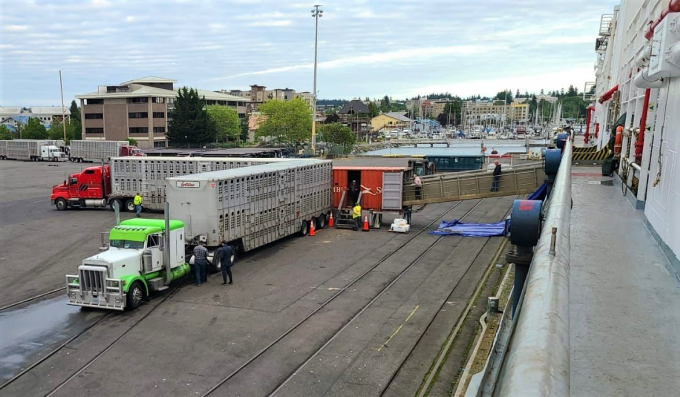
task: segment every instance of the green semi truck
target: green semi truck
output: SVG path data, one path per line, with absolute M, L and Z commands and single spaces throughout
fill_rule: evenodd
M 169 220 L 169 234 L 166 230 L 164 219 L 153 219 L 135 218 L 121 222 L 110 231 L 108 249 L 94 256 L 84 259 L 79 267 L 77 275 L 66 275 L 68 304 L 78 306 L 119 310 L 133 310 L 139 306 L 143 300 L 147 300 L 151 292 L 165 290 L 171 282 L 189 274 L 190 268 L 185 258 L 184 231 L 184 223 L 177 220 Z

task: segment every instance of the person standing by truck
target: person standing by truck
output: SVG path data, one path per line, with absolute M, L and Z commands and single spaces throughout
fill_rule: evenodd
M 207 257 L 208 251 L 205 247 L 203 242 L 199 242 L 199 245 L 195 247 L 193 251 L 195 268 L 196 282 L 197 286 L 207 282 L 206 269 Z
M 134 202 L 136 213 L 136 217 L 141 217 L 140 212 L 141 214 L 142 206 L 142 201 L 143 201 L 142 197 L 139 192 L 137 192 L 134 198 Z
M 227 276 L 229 280 L 228 284 L 233 284 L 233 278 L 231 270 L 231 267 L 233 264 L 232 260 L 233 252 L 232 248 L 228 245 L 226 241 L 222 241 L 222 247 L 218 251 L 215 259 L 220 261 L 220 266 L 223 279 L 222 285 L 227 285 Z
M 360 204 L 358 203 L 357 202 L 353 208 L 352 218 L 353 216 L 354 225 L 353 230 L 356 231 L 360 229 L 360 226 L 362 210 Z

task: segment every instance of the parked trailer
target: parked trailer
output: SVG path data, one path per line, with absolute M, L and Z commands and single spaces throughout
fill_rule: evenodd
M 166 178 L 184 175 L 226 170 L 276 162 L 289 161 L 289 159 L 271 158 L 188 158 L 166 157 L 129 157 L 125 158 L 112 158 L 111 163 L 111 188 L 110 201 L 118 200 L 122 207 L 129 211 L 134 211 L 134 204 L 131 199 L 139 192 L 143 198 L 144 208 L 152 210 L 162 211 L 166 198 L 166 187 L 164 182 Z
M 142 156 L 142 152 L 138 147 L 131 145 L 126 141 L 83 140 L 72 140 L 70 143 L 69 156 L 69 160 L 73 162 L 89 162 L 98 161 L 109 162 L 112 157 Z
M 412 184 L 415 175 L 423 176 L 434 174 L 434 166 L 425 159 L 406 158 L 358 157 L 353 159 L 333 160 L 333 207 L 336 212 L 336 216 L 338 227 L 350 227 L 354 225 L 351 216 L 351 206 L 353 201 L 350 197 L 348 189 L 352 181 L 356 181 L 360 188 L 360 204 L 362 208 L 362 218 L 368 215 L 370 227 L 379 229 L 382 225 L 383 213 L 395 213 L 410 220 L 411 206 L 404 206 L 402 198 L 404 186 Z
M 64 147 L 64 142 L 60 140 L 42 140 L 20 139 L 14 140 L 5 140 L 0 147 L 0 159 L 9 159 L 29 161 L 66 161 L 66 155 L 62 152 L 60 148 Z
M 238 252 L 245 252 L 293 234 L 307 235 L 311 221 L 316 228 L 324 228 L 331 209 L 331 180 L 332 166 L 330 161 L 306 159 L 266 164 L 244 168 L 175 177 L 166 179 L 167 198 L 172 218 L 184 221 L 186 242 L 190 246 L 203 242 L 210 247 L 216 247 L 225 240 Z
M 109 165 L 89 167 L 78 173 L 70 175 L 64 183 L 53 187 L 51 201 L 58 210 L 65 210 L 69 208 L 112 207 L 116 202 L 122 210 L 135 211 L 133 199 L 136 193 L 142 194 L 144 208 L 158 211 L 162 210 L 165 199 L 165 179 L 175 176 L 244 167 L 253 165 L 286 160 L 269 158 L 235 158 L 213 159 L 165 157 L 113 157 Z

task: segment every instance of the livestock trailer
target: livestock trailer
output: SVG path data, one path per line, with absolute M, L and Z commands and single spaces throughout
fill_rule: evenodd
M 360 191 L 360 203 L 363 214 L 369 216 L 369 222 L 372 228 L 380 228 L 382 224 L 383 213 L 394 213 L 409 218 L 411 211 L 410 207 L 403 205 L 403 186 L 413 184 L 415 175 L 422 176 L 434 173 L 434 166 L 426 159 L 410 158 L 376 157 L 355 157 L 357 158 L 333 160 L 333 208 L 337 213 L 336 217 L 341 228 L 344 224 L 349 225 L 348 218 L 352 201 L 349 196 L 349 187 L 352 181 L 356 181 Z
M 98 161 L 109 162 L 112 157 L 127 156 L 142 156 L 141 150 L 135 146 L 131 145 L 126 141 L 87 140 L 71 140 L 69 148 L 69 159 L 73 162 L 79 162 L 88 161 L 86 162 Z
M 311 221 L 319 228 L 324 227 L 331 208 L 331 180 L 332 166 L 330 161 L 307 159 L 271 163 L 248 167 L 166 178 L 166 197 L 170 207 L 170 217 L 184 221 L 185 227 L 185 239 L 189 247 L 203 241 L 208 247 L 217 247 L 221 241 L 226 241 L 240 252 L 245 252 L 296 233 L 306 236 Z
M 188 157 L 115 157 L 111 159 L 111 200 L 118 199 L 128 211 L 134 211 L 134 204 L 129 200 L 139 192 L 143 198 L 144 208 L 151 210 L 162 211 L 164 206 L 166 190 L 164 182 L 166 178 L 185 175 L 232 169 L 274 162 L 288 161 L 287 159 L 271 158 L 210 158 Z
M 60 140 L 48 140 L 26 139 L 16 139 L 14 140 L 5 140 L 0 147 L 0 159 L 6 159 L 40 161 L 44 160 L 53 161 L 57 161 L 66 160 L 66 155 L 60 150 L 64 146 L 64 142 Z

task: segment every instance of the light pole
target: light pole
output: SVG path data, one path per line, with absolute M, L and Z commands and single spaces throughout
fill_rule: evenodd
M 320 10 L 321 5 L 314 5 L 314 9 L 310 11 L 315 19 L 315 31 L 314 54 L 314 65 L 313 88 L 313 101 L 312 124 L 312 140 L 311 144 L 313 153 L 316 154 L 316 112 L 317 90 L 316 86 L 317 74 L 317 53 L 318 31 L 318 24 L 319 18 L 323 16 L 323 10 Z

